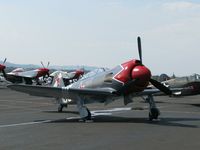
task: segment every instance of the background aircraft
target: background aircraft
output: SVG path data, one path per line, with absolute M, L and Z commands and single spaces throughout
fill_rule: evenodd
M 52 78 L 51 80 L 53 81 L 54 77 L 59 75 L 60 73 L 62 77 L 62 79 L 64 82 L 64 86 L 66 86 L 77 81 L 83 76 L 84 72 L 84 70 L 81 70 L 79 69 L 71 72 L 57 71 L 56 71 L 50 74 L 51 79 Z
M 50 74 L 49 79 L 48 77 L 47 82 L 46 86 L 60 87 L 64 87 L 75 82 L 76 82 L 83 76 L 84 72 L 83 70 L 78 70 L 71 72 L 67 73 L 69 72 L 60 71 L 56 71 Z M 56 104 L 57 102 L 59 106 L 58 107 L 58 112 L 62 112 L 62 111 L 64 107 L 68 107 L 69 102 L 71 102 L 71 100 L 70 99 L 60 98 L 56 98 Z
M 54 75 L 52 84 L 50 86 L 56 87 L 60 88 L 58 87 L 64 87 L 66 86 L 64 82 L 64 78 L 66 78 L 66 74 L 67 75 L 65 71 L 63 74 L 63 71 L 56 71 L 56 73 Z M 67 99 L 62 97 L 58 97 L 57 99 L 56 97 L 56 102 L 57 102 L 59 106 L 58 107 L 58 112 L 62 112 L 63 108 L 64 107 L 68 107 L 68 104 L 72 101 L 71 99 Z
M 6 68 L 5 63 L 7 59 L 5 58 L 2 65 L 1 63 L 0 66 L 0 72 L 4 73 L 3 74 L 3 76 L 6 76 L 5 69 Z
M 4 65 L 6 60 L 7 59 L 5 59 L 3 64 L 0 64 L 0 70 L 3 74 L 4 78 L 8 81 L 14 83 L 21 83 L 25 82 L 27 84 L 32 84 L 34 79 L 38 85 L 39 76 L 40 77 L 45 77 L 46 75 L 49 76 L 49 71 L 48 67 L 49 65 L 49 61 L 47 66 L 46 69 L 41 61 L 41 63 L 43 67 L 43 68 L 34 69 L 34 70 L 25 71 L 21 68 L 18 68 L 12 71 L 13 72 L 5 73 L 6 66 Z
M 78 81 L 65 87 L 49 87 L 26 85 L 9 85 L 8 87 L 14 90 L 20 91 L 31 95 L 49 97 L 62 98 L 69 99 L 73 100 L 76 104 L 81 118 L 85 120 L 91 119 L 91 114 L 89 110 L 85 104 L 89 103 L 98 102 L 107 104 L 111 102 L 120 98 L 123 98 L 125 105 L 132 102 L 132 96 L 140 96 L 147 95 L 147 99 L 146 99 L 149 104 L 149 120 L 157 119 L 160 113 L 159 109 L 156 106 L 153 96 L 154 93 L 161 91 L 168 95 L 172 95 L 172 91 L 170 90 L 159 82 L 151 78 L 151 72 L 147 67 L 143 65 L 142 60 L 142 55 L 141 42 L 140 37 L 137 38 L 138 44 L 138 48 L 140 60 L 134 59 L 121 64 L 112 69 L 108 69 L 102 68 L 94 70 L 88 73 Z M 146 89 L 149 84 L 149 82 L 159 89 Z
M 172 88 L 181 88 L 183 89 L 179 92 L 177 92 L 173 93 L 177 96 L 182 96 L 193 95 L 200 94 L 200 75 L 196 74 L 193 74 L 195 75 L 181 77 L 177 77 L 161 82 L 166 86 Z

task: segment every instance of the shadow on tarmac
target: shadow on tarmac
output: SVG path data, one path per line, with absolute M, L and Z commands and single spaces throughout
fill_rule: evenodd
M 77 111 L 64 111 L 60 112 L 56 111 L 43 111 L 41 112 L 48 113 L 67 113 L 79 115 L 79 112 Z
M 113 116 L 102 115 L 98 116 L 92 117 L 92 121 L 85 122 L 80 119 L 79 117 L 75 117 L 60 119 L 53 120 L 48 122 L 49 123 L 138 123 L 154 125 L 161 126 L 181 127 L 188 128 L 200 128 L 200 126 L 196 125 L 191 125 L 191 123 L 189 124 L 182 123 L 180 122 L 195 121 L 200 121 L 200 118 L 168 118 L 170 117 L 165 118 L 161 118 L 158 120 L 153 121 L 149 121 L 148 119 L 144 117 L 145 118 L 131 118 L 123 117 Z

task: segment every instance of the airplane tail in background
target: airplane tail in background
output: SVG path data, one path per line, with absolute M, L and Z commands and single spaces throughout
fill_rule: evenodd
M 159 77 L 159 81 L 161 82 L 169 80 L 171 78 L 166 74 L 161 74 Z
M 64 84 L 63 77 L 61 73 L 59 73 L 55 75 L 53 79 L 52 85 L 54 86 L 52 87 L 64 87 L 65 85 Z

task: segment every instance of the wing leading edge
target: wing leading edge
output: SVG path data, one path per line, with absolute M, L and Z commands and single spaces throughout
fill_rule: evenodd
M 92 89 L 88 88 L 78 88 L 60 87 L 47 87 L 30 85 L 26 85 L 12 84 L 13 85 L 8 85 L 8 89 L 9 88 L 13 90 L 29 94 L 35 96 L 47 97 L 62 98 L 71 98 L 72 95 L 76 95 L 97 96 L 117 96 L 117 92 L 115 89 L 111 88 L 96 88 Z M 134 96 L 139 96 L 155 94 L 159 92 L 160 92 L 160 90 L 153 88 L 155 89 L 145 89 L 144 91 L 137 93 L 133 93 Z M 178 90 L 179 89 L 175 90 L 178 91 Z
M 27 85 L 11 84 L 13 85 L 8 85 L 8 89 L 9 88 L 13 90 L 29 94 L 35 96 L 47 97 L 62 98 L 71 98 L 71 95 L 76 95 L 74 94 L 81 95 L 89 95 L 94 96 L 99 95 L 108 96 L 115 95 L 115 90 L 111 88 L 100 88 L 92 89 L 86 88 L 82 89 L 76 88 L 58 87 L 47 87 L 39 86 Z

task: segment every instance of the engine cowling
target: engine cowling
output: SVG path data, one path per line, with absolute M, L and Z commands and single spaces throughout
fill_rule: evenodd
M 143 65 L 141 63 L 139 60 L 132 60 L 127 62 L 126 62 L 122 64 L 121 65 L 123 69 L 116 75 L 115 76 L 114 78 L 118 81 L 124 85 L 122 87 L 124 94 L 127 94 L 135 92 L 140 92 L 144 90 L 149 83 L 149 81 L 151 77 L 151 73 L 149 69 Z

